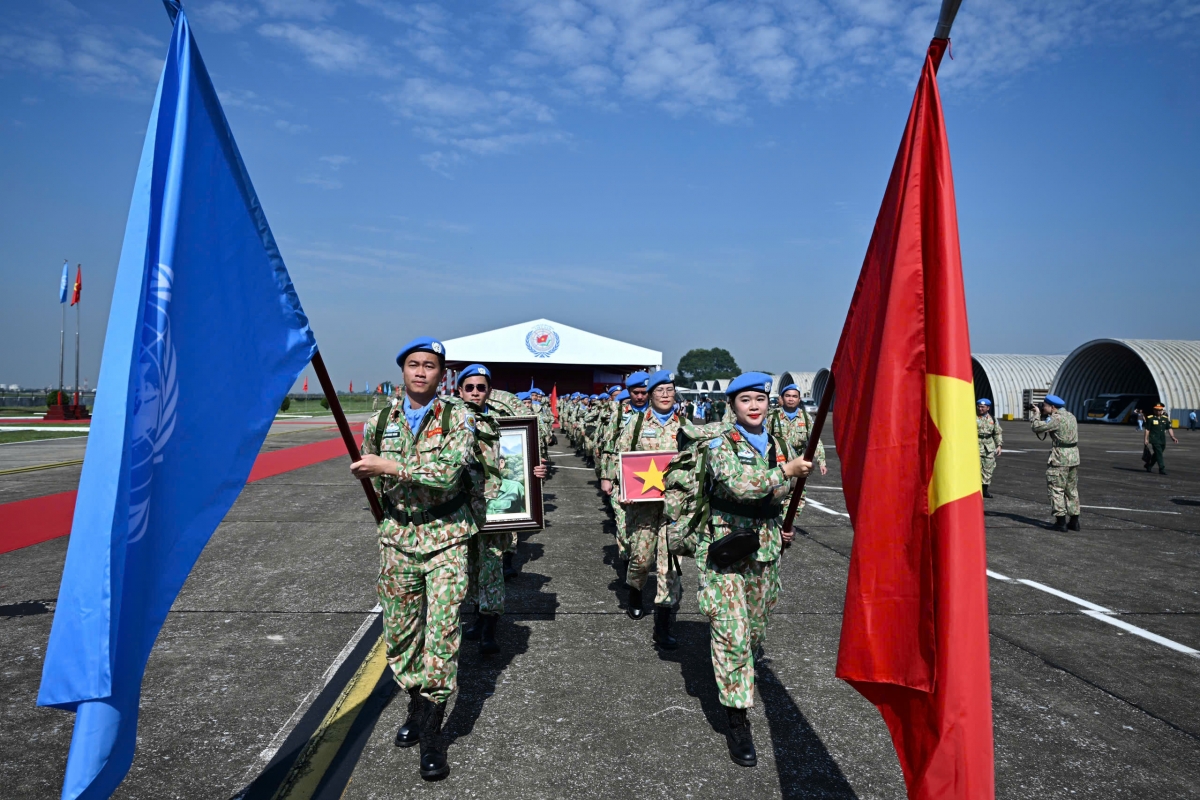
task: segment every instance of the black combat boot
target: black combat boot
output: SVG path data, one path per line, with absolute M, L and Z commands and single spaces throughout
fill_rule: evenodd
M 1067 529 L 1071 531 L 1080 531 L 1079 515 L 1071 515 L 1067 525 Z
M 419 687 L 413 687 L 408 690 L 410 697 L 407 713 L 407 718 L 397 731 L 394 742 L 396 746 L 407 748 L 417 744 L 420 738 L 420 712 L 422 708 L 419 699 Z
M 727 739 L 729 751 L 732 760 L 737 764 L 748 767 L 757 766 L 757 756 L 752 737 L 751 727 L 746 709 L 731 708 L 727 707 L 728 728 Z
M 1052 529 L 1056 531 L 1065 532 L 1068 530 L 1067 523 L 1067 517 L 1063 516 L 1056 516 L 1054 525 Z
M 514 552 L 505 552 L 502 557 L 503 579 L 510 580 L 518 576 L 519 572 L 517 568 L 514 564 Z
M 642 604 L 642 594 L 640 589 L 630 587 L 627 610 L 627 615 L 634 620 L 640 620 L 645 614 Z
M 989 490 L 989 484 L 983 484 L 982 489 L 982 496 L 985 498 L 993 498 Z
M 445 703 L 436 703 L 422 696 L 418 698 L 423 707 L 420 734 L 420 773 L 422 778 L 428 781 L 441 780 L 449 774 L 450 768 L 445 755 L 445 743 L 441 728 L 446 707 Z
M 1152 471 L 1153 466 L 1153 462 L 1150 462 L 1145 464 L 1145 469 L 1148 473 Z
M 670 634 L 672 609 L 669 607 L 655 606 L 655 626 L 653 636 L 653 640 L 657 645 L 666 650 L 676 650 L 678 641 Z
M 474 620 L 470 626 L 463 629 L 462 636 L 464 640 L 472 641 L 476 641 L 480 639 L 483 623 L 484 616 L 477 610 Z
M 495 654 L 500 652 L 500 648 L 495 639 L 496 628 L 499 619 L 498 615 L 485 615 L 481 617 L 482 623 L 480 652 L 484 655 L 488 655 Z

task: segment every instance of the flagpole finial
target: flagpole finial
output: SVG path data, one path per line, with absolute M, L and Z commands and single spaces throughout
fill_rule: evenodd
M 950 35 L 950 31 L 962 0 L 943 0 L 939 17 L 938 23 L 933 36 L 934 39 L 948 39 Z
M 173 26 L 178 15 L 182 10 L 182 0 L 163 0 L 163 2 L 171 22 Z

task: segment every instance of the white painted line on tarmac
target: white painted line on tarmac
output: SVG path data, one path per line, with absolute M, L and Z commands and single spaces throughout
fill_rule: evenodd
M 849 514 L 835 510 L 817 501 L 811 499 L 807 499 L 805 504 L 815 508 L 827 514 L 849 518 Z
M 1089 616 L 1171 649 L 1195 657 L 1200 657 L 1200 651 L 1182 644 L 1158 635 L 1120 619 L 1097 611 L 1085 610 L 1081 613 Z
M 1040 583 L 1026 579 L 1016 579 L 1021 583 L 1047 593 L 1076 604 L 1087 609 L 1102 613 L 1109 614 L 1114 613 L 1109 609 L 1090 602 Z
M 573 470 L 594 471 L 594 468 L 588 467 L 575 467 L 569 466 L 555 465 L 554 469 L 568 469 Z
M 1113 507 L 1086 505 L 1082 505 L 1079 507 L 1098 510 L 1111 510 L 1144 513 L 1155 513 L 1175 515 L 1180 515 L 1181 512 L 1163 510 L 1145 509 L 1138 509 L 1119 507 Z
M 1014 450 L 1006 448 L 1003 448 L 1000 455 L 1013 454 L 1025 454 L 1032 451 L 1022 450 Z
M 819 490 L 838 491 L 842 491 L 842 487 L 840 486 L 810 485 L 806 485 L 806 490 Z
M 1106 453 L 1125 454 L 1141 454 L 1145 451 L 1141 450 L 1107 450 Z
M 1117 612 L 1046 585 L 1026 579 L 1015 579 L 1017 582 L 1061 598 L 1082 607 L 1081 613 L 1176 651 L 1194 657 L 1200 658 L 1200 651 L 1156 634 L 1120 619 L 1116 616 Z M 987 569 L 987 576 L 998 580 L 1011 582 L 1015 580 Z
M 47 425 L 37 426 L 28 426 L 0 425 L 0 432 L 37 431 L 46 431 L 50 432 L 65 431 L 73 432 L 82 431 L 90 431 L 90 426 L 51 426 Z

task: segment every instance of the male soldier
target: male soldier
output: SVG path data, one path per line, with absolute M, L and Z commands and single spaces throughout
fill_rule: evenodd
M 670 632 L 672 612 L 679 606 L 682 588 L 677 562 L 667 551 L 666 531 L 668 525 L 662 500 L 623 504 L 617 503 L 624 511 L 629 561 L 626 578 L 629 589 L 628 615 L 636 621 L 644 616 L 641 591 L 646 583 L 651 563 L 656 567 L 655 624 L 653 639 L 662 648 L 672 650 L 678 645 Z M 662 369 L 649 377 L 647 385 L 650 399 L 650 407 L 640 414 L 634 413 L 624 424 L 615 446 L 615 456 L 606 466 L 609 484 L 619 483 L 619 454 L 637 451 L 675 451 L 681 419 L 675 408 L 675 390 L 672 373 Z M 663 463 L 657 468 L 664 472 L 667 465 Z
M 473 625 L 463 631 L 463 639 L 480 641 L 480 652 L 486 656 L 500 651 L 495 636 L 498 619 L 504 612 L 505 593 L 504 557 L 515 539 L 515 531 L 481 531 L 470 540 L 469 556 L 470 586 L 476 599 L 477 617 Z M 483 364 L 472 364 L 461 371 L 458 377 L 460 397 L 471 406 L 483 420 L 504 416 L 517 416 L 521 411 L 514 395 L 492 390 L 490 372 Z M 494 466 L 501 464 L 498 434 L 486 453 L 478 452 L 476 457 L 482 464 Z M 535 477 L 542 480 L 546 476 L 547 466 L 540 464 L 532 470 Z M 480 525 L 486 520 L 486 510 L 475 515 Z M 484 500 L 495 500 L 490 491 Z M 482 430 L 482 419 L 478 427 Z
M 404 392 L 386 411 L 368 421 L 364 430 L 364 456 L 350 467 L 355 478 L 373 478 L 386 515 L 378 526 L 381 556 L 378 597 L 382 606 L 387 656 L 397 682 L 410 695 L 408 717 L 396 733 L 396 746 L 421 745 L 420 774 L 427 780 L 439 780 L 449 774 L 441 728 L 447 701 L 455 688 L 460 641 L 459 608 L 465 596 L 468 582 L 468 540 L 477 530 L 463 478 L 475 458 L 475 414 L 458 399 L 443 400 L 435 397 L 445 371 L 445 346 L 430 337 L 420 337 L 407 344 L 396 357 L 404 378 Z
M 1174 443 L 1179 444 L 1171 427 L 1171 421 L 1166 415 L 1163 403 L 1159 403 L 1154 406 L 1152 415 L 1147 419 L 1144 437 L 1144 445 L 1152 450 L 1151 459 L 1145 463 L 1146 472 L 1150 472 L 1154 464 L 1158 463 L 1158 473 L 1166 475 L 1164 453 L 1168 433 Z
M 776 436 L 788 444 L 797 455 L 803 454 L 807 448 L 812 421 L 803 407 L 799 387 L 792 383 L 782 388 L 779 397 L 781 406 L 769 409 L 766 426 L 770 434 Z M 813 464 L 819 467 L 821 475 L 827 474 L 826 454 L 823 444 L 819 440 Z M 806 503 L 806 491 L 797 506 L 797 517 L 802 512 Z M 731 414 L 732 410 L 727 410 L 727 414 Z
M 982 397 L 977 403 L 977 428 L 981 468 L 982 494 L 983 498 L 992 498 L 989 489 L 995 469 L 997 457 L 1002 454 L 1003 432 L 1001 427 L 991 415 L 992 400 Z
M 1047 394 L 1040 410 L 1036 406 L 1032 410 L 1031 426 L 1034 433 L 1043 441 L 1048 433 L 1053 443 L 1046 472 L 1049 495 L 1055 519 L 1054 531 L 1079 531 L 1078 467 L 1080 462 L 1078 447 L 1078 430 L 1076 417 L 1064 408 L 1066 402 L 1056 395 Z

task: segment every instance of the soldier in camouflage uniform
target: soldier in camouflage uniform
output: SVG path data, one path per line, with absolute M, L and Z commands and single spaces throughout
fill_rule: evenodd
M 382 608 L 387 656 L 398 684 L 410 695 L 409 715 L 395 736 L 397 746 L 421 745 L 420 771 L 423 778 L 436 781 L 449 774 L 441 728 L 447 701 L 455 688 L 460 640 L 459 613 L 468 585 L 468 541 L 478 528 L 470 506 L 471 490 L 465 479 L 476 460 L 476 415 L 458 399 L 438 399 L 436 393 L 445 371 L 445 346 L 430 337 L 421 337 L 407 344 L 396 358 L 404 376 L 405 390 L 384 413 L 369 420 L 364 429 L 364 456 L 350 466 L 355 478 L 372 478 L 386 514 L 378 526 L 380 546 L 379 598 Z
M 613 478 L 617 468 L 617 441 L 624 426 L 636 414 L 643 414 L 648 409 L 648 373 L 640 371 L 630 374 L 626 381 L 626 388 L 621 393 L 621 387 L 617 386 L 618 391 L 607 417 L 599 427 L 599 444 L 598 474 L 601 489 L 613 513 L 618 549 L 618 557 L 621 562 L 628 562 L 630 557 L 629 530 L 626 517 L 626 508 L 618 501 L 619 493 L 615 489 Z M 621 394 L 628 394 L 627 398 L 621 399 Z
M 803 407 L 799 388 L 793 383 L 782 388 L 780 394 L 780 406 L 769 411 L 767 419 L 767 428 L 772 435 L 784 440 L 796 455 L 803 454 L 808 446 L 809 434 L 812 423 L 807 411 Z M 814 463 L 819 469 L 821 475 L 827 475 L 826 455 L 823 443 L 818 440 Z M 797 508 L 797 518 L 806 506 L 805 492 L 802 496 Z
M 477 616 L 474 624 L 463 631 L 463 639 L 480 642 L 480 652 L 486 656 L 500 651 L 495 635 L 498 619 L 505 611 L 504 555 L 515 542 L 515 531 L 482 531 L 470 540 L 468 597 L 476 599 Z M 478 492 L 477 502 L 482 500 L 483 508 L 474 512 L 481 528 L 486 521 L 487 500 L 495 500 L 499 495 L 499 429 L 496 420 L 504 416 L 516 416 L 524 412 L 523 406 L 514 395 L 491 388 L 491 372 L 483 365 L 472 364 L 462 370 L 457 378 L 460 397 L 477 412 L 477 458 L 489 473 L 488 492 Z M 536 478 L 545 478 L 546 465 L 539 464 L 533 471 Z M 494 427 L 494 434 L 487 438 L 487 451 L 483 452 L 485 427 Z
M 629 590 L 628 616 L 636 620 L 644 615 L 641 593 L 653 564 L 656 570 L 655 619 L 654 641 L 665 649 L 674 650 L 678 644 L 670 632 L 672 612 L 678 608 L 682 590 L 678 564 L 668 551 L 666 538 L 667 524 L 662 501 L 645 501 L 627 504 L 615 503 L 623 509 L 626 528 L 625 538 L 629 559 L 626 580 Z M 654 451 L 675 451 L 681 419 L 675 408 L 675 389 L 671 373 L 661 369 L 649 378 L 650 407 L 640 414 L 635 413 L 625 422 L 615 445 L 615 456 L 606 465 L 606 476 L 617 490 L 619 482 L 619 453 Z M 662 464 L 659 469 L 665 471 L 667 464 Z M 614 491 L 614 497 L 619 498 L 619 491 Z
M 1035 406 L 1032 411 L 1031 427 L 1034 433 L 1042 440 L 1049 434 L 1053 445 L 1049 458 L 1046 472 L 1049 495 L 1055 519 L 1054 529 L 1060 531 L 1079 531 L 1078 467 L 1080 463 L 1078 448 L 1078 427 L 1076 417 L 1064 408 L 1065 402 L 1062 398 L 1052 394 L 1047 394 L 1039 412 Z
M 793 538 L 781 532 L 781 517 L 795 479 L 810 473 L 813 464 L 795 456 L 787 442 L 771 436 L 764 425 L 769 408 L 770 376 L 760 373 L 746 373 L 732 381 L 726 391 L 736 422 L 709 443 L 707 494 L 712 514 L 709 527 L 700 531 L 695 558 L 698 571 L 698 606 L 710 623 L 711 656 L 721 704 L 726 707 L 729 724 L 728 742 L 731 758 L 742 766 L 755 766 L 756 754 L 746 709 L 753 706 L 754 652 L 764 641 L 769 615 L 779 596 L 778 560 L 784 540 Z M 709 560 L 709 548 L 735 531 L 749 531 L 757 536 L 758 550 L 722 569 Z
M 981 398 L 977 403 L 977 427 L 981 468 L 982 492 L 983 497 L 988 498 L 992 497 L 989 489 L 996 466 L 996 459 L 1002 452 L 1003 432 L 1001 427 L 991 414 L 992 401 L 987 398 Z

